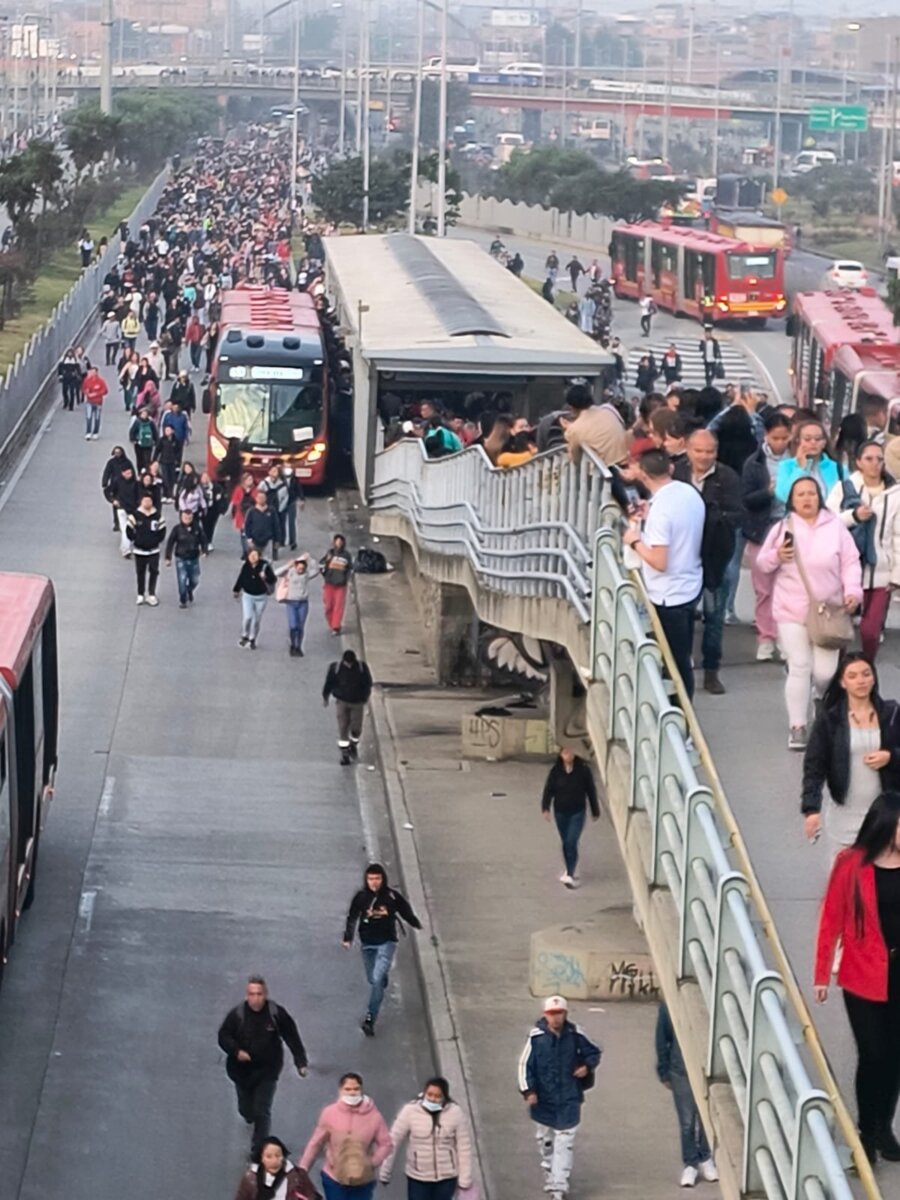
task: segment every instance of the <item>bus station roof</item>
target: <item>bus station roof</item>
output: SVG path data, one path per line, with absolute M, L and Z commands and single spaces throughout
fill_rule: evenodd
M 597 376 L 613 358 L 474 242 L 399 234 L 328 237 L 325 244 L 329 290 L 344 328 L 356 342 L 363 357 L 380 370 L 417 373 L 555 376 Z

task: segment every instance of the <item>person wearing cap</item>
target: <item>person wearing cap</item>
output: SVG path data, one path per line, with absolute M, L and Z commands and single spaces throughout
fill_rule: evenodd
M 575 1133 L 580 1120 L 584 1094 L 593 1084 L 593 1076 L 601 1057 L 601 1050 L 568 1017 L 568 1003 L 564 997 L 556 995 L 547 998 L 543 1007 L 543 1015 L 530 1032 L 519 1062 L 519 1088 L 530 1110 L 531 1119 L 536 1123 L 536 1136 L 544 1177 L 544 1190 L 555 1200 L 560 1200 L 567 1195 L 573 1162 Z

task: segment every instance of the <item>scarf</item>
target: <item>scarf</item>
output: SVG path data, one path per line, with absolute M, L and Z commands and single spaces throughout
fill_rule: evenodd
M 282 1183 L 286 1178 L 288 1171 L 292 1169 L 291 1163 L 285 1159 L 279 1172 L 275 1176 L 270 1176 L 261 1163 L 256 1172 L 256 1200 L 274 1200 Z M 265 1181 L 270 1178 L 271 1184 Z

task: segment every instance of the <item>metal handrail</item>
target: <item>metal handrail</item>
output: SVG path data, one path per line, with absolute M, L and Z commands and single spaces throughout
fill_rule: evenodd
M 439 554 L 466 556 L 482 587 L 533 597 L 563 594 L 589 624 L 590 661 L 582 673 L 605 688 L 609 699 L 606 737 L 624 745 L 631 760 L 629 809 L 646 812 L 653 832 L 649 882 L 670 891 L 679 919 L 678 980 L 694 975 L 710 1017 L 705 1066 L 706 1078 L 729 1080 L 744 1120 L 742 1191 L 762 1191 L 773 1200 L 851 1200 L 832 1127 L 836 1124 L 843 1141 L 851 1148 L 864 1194 L 873 1200 L 881 1195 L 805 1005 L 701 730 L 640 577 L 625 570 L 608 500 L 609 472 L 593 455 L 576 467 L 555 450 L 509 471 L 496 471 L 480 448 L 429 463 L 421 442 L 404 441 L 377 456 L 371 503 L 374 511 L 401 511 L 417 540 Z M 486 545 L 526 529 L 544 539 L 542 545 Z M 799 1026 L 817 1085 L 796 1048 L 794 1026 Z M 590 560 L 592 571 L 577 569 Z

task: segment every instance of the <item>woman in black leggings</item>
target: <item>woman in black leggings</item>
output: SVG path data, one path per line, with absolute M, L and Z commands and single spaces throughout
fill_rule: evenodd
M 836 857 L 821 910 L 815 958 L 815 991 L 817 1003 L 825 1002 L 837 944 L 843 943 L 837 977 L 858 1051 L 856 1090 L 860 1136 L 868 1157 L 874 1162 L 879 1152 L 886 1161 L 900 1161 L 900 1146 L 892 1127 L 900 1089 L 900 831 L 900 793 L 884 792 L 875 799 L 864 819 L 855 843 Z

